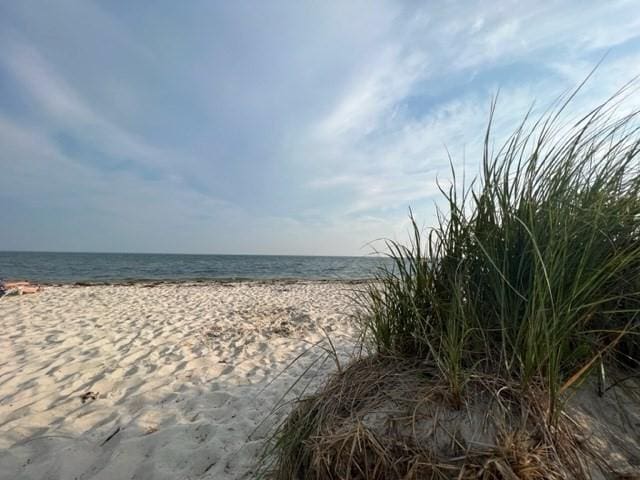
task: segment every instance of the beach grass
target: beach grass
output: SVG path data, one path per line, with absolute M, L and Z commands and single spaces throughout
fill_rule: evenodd
M 640 373 L 640 138 L 636 112 L 619 113 L 634 88 L 633 82 L 585 115 L 568 121 L 565 114 L 576 92 L 558 102 L 536 121 L 528 115 L 499 149 L 493 149 L 492 126 L 496 104 L 492 102 L 479 177 L 469 185 L 459 185 L 454 168 L 452 185 L 441 189 L 444 203 L 435 226 L 423 232 L 411 213 L 412 234 L 409 243 L 385 242 L 392 266 L 383 268 L 358 297 L 363 343 L 368 354 L 337 374 L 318 392 L 301 400 L 273 437 L 272 467 L 276 479 L 315 478 L 589 478 L 589 461 L 581 459 L 587 452 L 575 438 L 565 405 L 578 388 L 594 388 L 603 396 L 608 383 Z M 447 454 L 433 444 L 435 437 L 416 433 L 425 402 L 448 419 L 455 411 L 465 411 L 468 425 L 479 417 L 468 413 L 481 407 L 483 422 L 494 433 L 489 450 L 469 447 L 469 434 L 458 437 Z M 395 423 L 393 441 L 381 440 L 379 424 L 365 420 L 384 412 L 384 424 Z M 394 421 L 412 411 L 412 420 L 402 428 Z M 403 401 L 390 399 L 399 391 Z M 447 430 L 448 422 L 435 422 Z M 511 401 L 503 402 L 506 391 Z

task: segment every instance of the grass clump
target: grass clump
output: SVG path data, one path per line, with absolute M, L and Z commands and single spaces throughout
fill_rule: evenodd
M 412 216 L 413 236 L 410 246 L 387 242 L 394 268 L 382 271 L 363 297 L 365 335 L 378 352 L 426 360 L 438 366 L 454 392 L 462 392 L 466 371 L 484 371 L 526 384 L 543 383 L 554 405 L 560 394 L 596 365 L 635 365 L 640 356 L 638 334 L 640 305 L 640 141 L 635 113 L 613 120 L 612 101 L 600 106 L 571 126 L 557 124 L 562 110 L 553 112 L 527 130 L 525 121 L 498 152 L 490 153 L 490 126 L 487 131 L 480 182 L 459 193 L 455 185 L 443 193 L 448 205 L 447 214 L 440 213 L 438 226 L 429 231 L 425 240 Z
M 437 225 L 423 234 L 412 214 L 412 237 L 409 245 L 386 242 L 393 266 L 382 270 L 359 298 L 364 341 L 371 353 L 332 377 L 321 391 L 301 401 L 275 435 L 275 479 L 352 479 L 483 478 L 490 479 L 591 478 L 590 467 L 598 456 L 585 461 L 587 449 L 564 406 L 579 385 L 592 385 L 603 395 L 609 378 L 633 376 L 640 371 L 640 137 L 635 113 L 615 115 L 629 91 L 628 87 L 578 120 L 570 124 L 562 118 L 573 95 L 533 123 L 528 114 L 500 149 L 492 150 L 491 129 L 495 101 L 485 138 L 481 175 L 467 187 L 456 184 L 441 190 L 447 207 L 439 212 Z
M 585 465 L 574 456 L 566 441 L 570 427 L 565 419 L 552 429 L 548 422 L 539 421 L 539 408 L 542 404 L 532 391 L 524 392 L 518 384 L 506 384 L 502 379 L 474 376 L 468 383 L 464 393 L 464 409 L 436 371 L 419 362 L 400 358 L 369 356 L 357 360 L 344 370 L 334 374 L 318 393 L 301 401 L 280 428 L 276 446 L 279 454 L 274 473 L 274 478 L 319 480 L 330 479 L 406 480 L 455 478 L 463 480 L 504 478 L 545 479 L 577 478 L 586 471 Z

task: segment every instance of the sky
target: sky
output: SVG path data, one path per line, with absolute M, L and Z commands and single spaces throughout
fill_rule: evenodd
M 481 145 L 492 97 L 499 92 L 494 134 L 496 143 L 507 136 L 532 104 L 541 109 L 579 84 L 600 60 L 605 59 L 571 106 L 577 111 L 593 106 L 640 72 L 640 15 L 637 1 L 444 1 L 440 2 L 352 1 L 125 1 L 59 0 L 52 2 L 23 0 L 0 3 L 0 250 L 251 254 L 368 255 L 379 238 L 405 239 L 409 206 L 425 228 L 434 221 L 439 195 L 437 184 L 451 181 L 448 151 L 457 170 L 469 178 L 478 173 Z

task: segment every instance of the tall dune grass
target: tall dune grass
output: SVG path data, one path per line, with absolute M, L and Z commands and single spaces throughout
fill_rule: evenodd
M 589 452 L 574 434 L 575 423 L 562 412 L 569 394 L 594 372 L 604 394 L 609 373 L 626 378 L 640 373 L 640 136 L 636 112 L 618 116 L 615 109 L 623 103 L 631 85 L 572 124 L 561 119 L 573 95 L 535 122 L 526 117 L 500 149 L 492 151 L 493 102 L 481 162 L 481 174 L 470 186 L 461 186 L 454 180 L 449 188 L 442 188 L 444 203 L 436 225 L 423 232 L 411 213 L 412 232 L 409 244 L 387 241 L 387 254 L 392 262 L 356 297 L 361 309 L 362 341 L 372 352 L 333 375 L 321 390 L 300 400 L 288 418 L 278 426 L 262 460 L 278 480 L 300 479 L 479 478 L 494 479 L 591 478 Z M 499 431 L 479 447 L 459 438 L 450 420 L 477 409 L 482 413 L 469 413 L 467 427 L 476 425 L 479 418 Z M 450 450 L 442 451 L 438 445 L 436 430 L 451 435 Z
M 555 404 L 560 394 L 596 367 L 601 372 L 613 365 L 636 366 L 640 356 L 640 164 L 640 137 L 636 123 L 637 111 L 617 118 L 614 110 L 623 91 L 570 126 L 559 121 L 566 103 L 529 126 L 527 118 L 496 153 L 491 152 L 491 119 L 485 137 L 481 176 L 468 188 L 453 185 L 443 192 L 447 211 L 440 211 L 438 224 L 423 235 L 412 215 L 413 234 L 409 246 L 392 241 L 386 242 L 393 267 L 382 270 L 360 299 L 366 313 L 362 316 L 365 335 L 378 352 L 433 361 L 454 392 L 462 392 L 469 372 L 486 372 L 526 384 L 541 383 Z

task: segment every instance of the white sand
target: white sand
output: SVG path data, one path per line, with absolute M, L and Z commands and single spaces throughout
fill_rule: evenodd
M 253 477 L 251 469 L 263 444 L 266 427 L 250 435 L 273 408 L 296 377 L 309 365 L 310 357 L 277 376 L 301 352 L 323 337 L 322 327 L 329 331 L 340 348 L 348 348 L 353 332 L 350 315 L 353 311 L 346 294 L 352 287 L 345 283 L 243 283 L 196 285 L 50 287 L 40 294 L 0 298 L 0 479 L 236 479 Z M 81 396 L 87 392 L 99 392 L 97 399 L 83 402 Z

